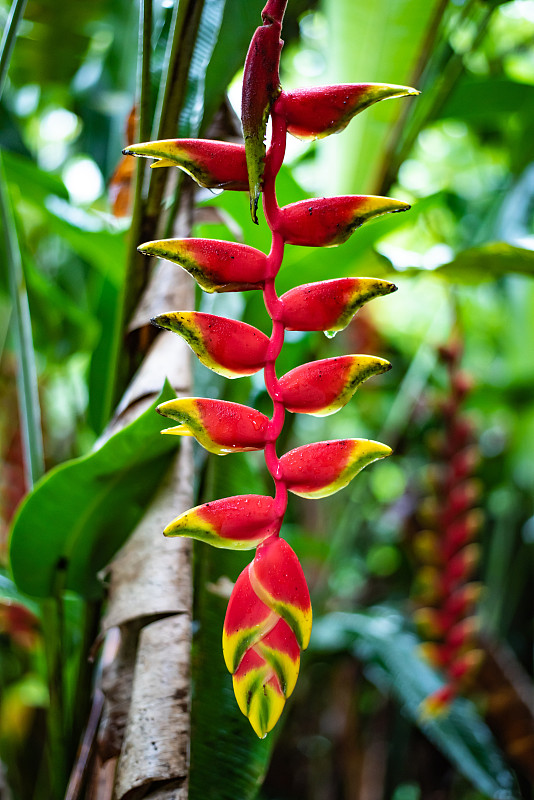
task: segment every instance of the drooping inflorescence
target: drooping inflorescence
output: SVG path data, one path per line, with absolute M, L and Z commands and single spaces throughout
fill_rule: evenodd
M 141 252 L 172 260 L 189 272 L 206 292 L 261 290 L 273 326 L 270 337 L 250 325 L 209 314 L 175 310 L 158 316 L 153 322 L 182 336 L 205 366 L 232 379 L 264 371 L 265 385 L 274 406 L 271 418 L 245 405 L 205 398 L 181 398 L 163 403 L 157 411 L 179 423 L 163 433 L 193 435 L 208 451 L 219 454 L 263 449 L 268 470 L 274 482 L 274 496 L 243 495 L 211 501 L 185 512 L 167 526 L 164 534 L 189 536 L 223 548 L 256 549 L 255 558 L 236 580 L 224 622 L 223 652 L 240 709 L 248 718 L 260 738 L 273 728 L 297 680 L 301 652 L 309 643 L 312 615 L 309 593 L 298 557 L 279 535 L 290 492 L 307 498 L 323 498 L 343 488 L 366 465 L 391 453 L 390 448 L 377 442 L 353 438 L 308 444 L 278 456 L 276 446 L 284 424 L 285 411 L 326 416 L 346 405 L 362 381 L 391 367 L 385 360 L 367 355 L 348 355 L 304 364 L 278 378 L 275 365 L 283 345 L 285 331 L 335 331 L 343 329 L 362 305 L 373 298 L 391 293 L 396 287 L 388 281 L 371 278 L 339 278 L 300 286 L 279 297 L 274 287 L 286 244 L 317 247 L 340 245 L 364 222 L 381 214 L 409 209 L 406 203 L 384 197 L 355 195 L 307 200 L 279 207 L 274 184 L 284 159 L 287 132 L 304 139 L 320 138 L 343 129 L 353 116 L 379 100 L 418 92 L 403 86 L 379 84 L 351 84 L 285 92 L 279 86 L 280 30 L 287 0 L 268 0 L 249 49 L 244 70 L 242 113 L 245 146 L 210 140 L 170 140 L 132 145 L 124 153 L 157 158 L 152 167 L 177 165 L 204 187 L 249 192 L 252 218 L 256 223 L 259 195 L 273 240 L 268 254 L 243 244 L 195 238 L 159 240 L 140 245 Z M 264 145 L 268 117 L 273 125 L 269 149 Z
M 419 607 L 415 612 L 415 620 L 424 642 L 421 649 L 426 658 L 445 677 L 445 684 L 425 700 L 421 713 L 426 716 L 433 716 L 446 711 L 455 697 L 466 689 L 483 656 L 476 639 L 477 624 L 476 607 L 482 585 L 472 579 L 481 551 L 476 539 L 482 523 L 482 512 L 477 506 L 481 491 L 480 482 L 473 476 L 479 459 L 473 424 L 462 408 L 463 402 L 471 387 L 471 380 L 460 368 L 462 345 L 457 338 L 439 350 L 440 361 L 446 366 L 448 382 L 447 393 L 436 409 L 439 426 L 427 440 L 433 463 L 429 472 L 429 493 L 420 506 L 418 516 L 424 527 L 413 537 L 413 550 L 418 563 L 413 598 Z

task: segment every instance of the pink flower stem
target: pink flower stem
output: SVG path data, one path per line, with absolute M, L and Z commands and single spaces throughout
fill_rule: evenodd
M 285 242 L 282 236 L 278 231 L 281 213 L 276 198 L 275 181 L 284 159 L 286 140 L 286 123 L 283 117 L 272 113 L 272 134 L 271 145 L 266 157 L 263 193 L 263 204 L 265 216 L 272 233 L 271 249 L 267 259 L 267 277 L 265 281 L 263 293 L 266 308 L 273 322 L 273 326 L 264 369 L 265 385 L 273 403 L 273 415 L 268 424 L 265 451 L 266 466 L 275 483 L 275 512 L 279 522 L 278 533 L 280 528 L 287 505 L 287 488 L 282 476 L 280 462 L 276 452 L 276 442 L 283 428 L 285 416 L 285 409 L 281 396 L 279 382 L 276 375 L 275 364 L 283 345 L 285 328 L 282 321 L 283 306 L 276 292 L 275 281 L 282 262 Z

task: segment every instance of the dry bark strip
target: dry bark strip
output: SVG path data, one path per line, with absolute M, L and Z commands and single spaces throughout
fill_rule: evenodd
M 187 800 L 187 790 L 190 728 L 190 641 L 192 590 L 189 540 L 163 538 L 161 531 L 168 521 L 193 505 L 193 468 L 191 443 L 187 441 L 182 444 L 170 470 L 136 529 L 108 568 L 109 584 L 108 604 L 102 623 L 102 632 L 108 653 L 101 683 L 105 703 L 98 734 L 97 755 L 86 797 L 93 800 L 135 800 L 145 796 L 155 800 Z M 105 433 L 107 437 L 130 422 L 155 401 L 166 377 L 178 395 L 191 394 L 190 351 L 179 337 L 164 331 L 153 343 L 142 365 L 123 398 L 113 422 Z M 192 308 L 194 299 L 193 281 L 173 263 L 160 262 L 142 301 L 144 320 L 164 310 Z

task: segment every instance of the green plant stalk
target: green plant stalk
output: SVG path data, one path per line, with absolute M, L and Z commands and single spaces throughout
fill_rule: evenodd
M 422 94 L 423 102 L 419 104 L 415 113 L 407 120 L 401 135 L 401 131 L 394 131 L 397 136 L 396 145 L 386 152 L 380 174 L 380 184 L 376 191 L 382 192 L 387 191 L 395 181 L 400 167 L 412 150 L 422 129 L 432 121 L 442 109 L 464 71 L 464 59 L 465 53 L 454 52 L 442 69 L 441 75 L 436 76 L 433 80 L 435 91 L 426 95 Z M 492 5 L 485 10 L 481 19 L 476 23 L 477 29 L 474 35 L 470 50 L 474 51 L 483 41 L 487 28 L 496 6 Z M 425 95 L 429 100 L 424 101 Z
M 412 76 L 408 82 L 410 86 L 418 87 L 423 77 L 431 56 L 436 49 L 446 11 L 449 7 L 449 0 L 442 0 L 436 9 L 419 54 Z M 385 148 L 377 181 L 377 185 L 381 189 L 376 193 L 380 194 L 384 191 L 388 191 L 393 181 L 390 171 L 390 163 L 398 143 L 407 127 L 408 121 L 413 111 L 413 103 L 406 102 L 402 107 L 398 117 L 391 130 Z
M 60 610 L 61 602 L 56 598 L 41 601 L 43 635 L 47 667 L 49 695 L 49 707 L 47 717 L 47 740 L 45 744 L 45 751 L 48 767 L 49 789 L 52 798 L 62 798 L 67 781 L 65 721 L 65 710 L 63 684 L 62 634 L 63 622 Z
M 0 47 L 0 97 L 2 96 L 4 85 L 7 75 L 9 64 L 19 25 L 22 20 L 27 0 L 14 0 L 12 4 L 9 16 L 4 30 Z
M 127 259 L 125 273 L 119 296 L 112 337 L 113 349 L 111 357 L 110 377 L 107 383 L 107 394 L 105 408 L 105 418 L 109 420 L 128 379 L 123 366 L 123 336 L 128 319 L 132 312 L 140 291 L 140 285 L 145 281 L 145 275 L 137 277 L 139 258 L 136 248 L 136 231 L 139 227 L 145 211 L 145 203 L 143 199 L 143 188 L 146 164 L 140 159 L 136 166 L 134 182 L 132 220 L 128 238 Z M 150 75 L 152 19 L 152 0 L 143 0 L 140 10 L 139 21 L 139 71 L 140 79 L 139 102 L 139 136 L 149 138 L 150 124 Z
M 172 47 L 165 85 L 165 91 L 162 102 L 157 139 L 170 138 L 177 135 L 179 117 L 186 97 L 187 77 L 204 5 L 204 0 L 190 0 L 187 5 L 181 0 L 172 43 Z M 161 213 L 161 206 L 169 170 L 151 170 L 151 178 L 148 193 L 145 224 L 150 232 L 154 229 L 154 225 Z M 143 240 L 144 229 L 142 226 L 140 233 Z
M 154 238 L 161 214 L 163 196 L 167 178 L 167 170 L 151 170 L 148 196 L 144 196 L 144 167 L 137 166 L 136 181 L 125 276 L 119 300 L 114 333 L 115 352 L 113 358 L 115 379 L 112 394 L 112 405 L 118 401 L 129 377 L 122 368 L 123 362 L 122 342 L 125 329 L 147 279 L 146 259 L 137 252 L 137 244 L 144 239 Z M 158 99 L 154 126 L 158 128 L 158 138 L 169 138 L 176 134 L 180 112 L 184 104 L 187 76 L 202 12 L 205 0 L 181 0 L 174 16 L 166 69 L 165 88 Z M 142 33 L 140 40 L 142 46 L 140 104 L 141 114 L 139 131 L 141 138 L 150 138 L 150 63 L 148 54 L 151 44 L 151 12 L 147 12 L 150 0 L 145 0 L 141 23 Z

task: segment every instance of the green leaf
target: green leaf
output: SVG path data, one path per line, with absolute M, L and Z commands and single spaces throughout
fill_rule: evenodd
M 191 60 L 187 82 L 187 92 L 183 110 L 180 116 L 179 137 L 197 137 L 204 110 L 205 76 L 220 30 L 226 0 L 205 0 L 195 46 Z
M 489 729 L 472 704 L 464 699 L 455 700 L 448 715 L 422 721 L 421 704 L 425 698 L 439 687 L 440 683 L 435 673 L 417 654 L 418 639 L 403 629 L 403 619 L 393 608 L 377 607 L 366 613 L 335 613 L 327 615 L 315 622 L 311 645 L 315 651 L 353 649 L 356 656 L 374 669 L 369 671 L 369 677 L 379 688 L 388 690 L 395 694 L 409 717 L 475 787 L 485 795 L 502 800 L 515 798 L 513 776 L 504 763 L 501 753 Z
M 76 208 L 56 198 L 50 198 L 42 209 L 45 213 L 48 226 L 51 232 L 55 233 L 68 243 L 77 254 L 105 277 L 112 281 L 116 286 L 120 286 L 124 278 L 126 247 L 125 233 L 107 230 L 97 216 Z
M 376 0 L 372 3 L 356 3 L 352 0 L 330 0 L 325 6 L 331 41 L 337 44 L 329 49 L 329 82 L 364 81 L 410 85 L 416 61 L 429 24 L 439 0 L 397 0 L 393 3 L 389 0 Z M 377 180 L 376 173 L 387 136 L 392 124 L 406 102 L 404 98 L 376 104 L 355 119 L 341 135 L 330 137 L 321 143 L 320 156 L 328 193 L 373 193 Z
M 108 422 L 113 409 L 115 377 L 114 367 L 115 363 L 114 355 L 120 346 L 116 339 L 121 333 L 116 320 L 119 310 L 119 292 L 117 288 L 110 280 L 103 279 L 96 310 L 97 317 L 100 322 L 100 335 L 91 356 L 88 380 L 89 386 L 88 421 L 98 435 Z
M 498 279 L 510 273 L 517 273 L 532 277 L 534 273 L 534 251 L 516 246 L 503 242 L 494 242 L 461 251 L 452 261 L 437 268 L 434 272 L 456 283 L 471 284 Z
M 165 423 L 155 412 L 155 406 L 175 396 L 167 382 L 159 397 L 151 407 L 132 423 L 114 435 L 96 451 L 58 466 L 42 478 L 21 505 L 13 523 L 10 547 L 11 569 L 18 588 L 30 596 L 49 597 L 64 589 L 71 589 L 89 600 L 98 597 L 102 589 L 97 575 L 125 540 L 140 519 L 149 500 L 165 473 L 176 445 L 173 437 L 158 436 Z
M 40 205 L 44 203 L 46 197 L 52 194 L 68 201 L 69 195 L 64 183 L 60 177 L 39 168 L 31 159 L 5 150 L 3 154 L 4 166 L 7 179 L 10 184 L 17 186 L 21 196 L 28 200 Z
M 242 67 L 254 29 L 261 23 L 261 10 L 265 4 L 263 0 L 250 0 L 244 4 L 241 0 L 226 0 L 223 17 L 218 39 L 205 75 L 205 89 L 204 112 L 201 130 L 205 131 L 223 100 L 228 85 L 238 70 Z
M 520 83 L 503 78 L 496 78 L 490 79 L 486 77 L 466 79 L 458 83 L 439 114 L 439 118 L 457 118 L 468 121 L 477 122 L 484 121 L 494 126 L 504 116 L 508 123 L 509 114 L 522 115 L 532 119 L 534 115 L 534 86 Z

